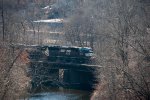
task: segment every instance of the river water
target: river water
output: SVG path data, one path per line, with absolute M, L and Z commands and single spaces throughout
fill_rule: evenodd
M 53 88 L 51 89 L 47 92 L 44 92 L 36 93 L 32 95 L 27 99 L 25 100 L 90 100 L 90 97 L 91 93 L 87 91 L 76 90 L 70 89 L 57 88 Z

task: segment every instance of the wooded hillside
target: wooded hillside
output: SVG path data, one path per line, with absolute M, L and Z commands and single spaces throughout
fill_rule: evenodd
M 64 24 L 62 32 L 64 37 L 63 41 L 68 45 L 86 47 L 91 47 L 96 54 L 97 62 L 98 65 L 103 66 L 103 70 L 101 74 L 98 73 L 97 76 L 100 77 L 99 84 L 95 87 L 96 89 L 92 95 L 91 100 L 150 100 L 150 0 L 80 0 L 76 0 L 68 2 L 67 0 L 0 0 L 0 44 L 1 42 L 0 49 L 0 88 L 2 89 L 0 92 L 0 100 L 8 100 L 8 96 L 14 99 L 20 96 L 20 93 L 24 93 L 27 83 L 23 84 L 25 81 L 29 82 L 29 80 L 24 72 L 27 65 L 18 60 L 19 55 L 25 50 L 14 49 L 9 45 L 14 43 L 27 44 L 42 44 L 41 40 L 44 40 L 40 34 L 40 30 L 44 31 L 51 31 L 50 27 L 41 24 L 36 24 L 32 21 L 46 19 L 51 18 L 47 16 L 51 15 L 50 7 L 48 10 L 44 10 L 41 8 L 54 4 L 55 11 L 65 15 L 61 17 L 67 20 Z M 16 90 L 16 86 L 17 87 L 21 88 L 21 90 Z M 15 89 L 11 87 L 16 85 Z M 28 31 L 31 30 L 32 34 Z M 12 73 L 15 76 L 11 76 Z M 15 81 L 19 79 L 19 82 Z M 48 37 L 48 35 L 44 37 Z

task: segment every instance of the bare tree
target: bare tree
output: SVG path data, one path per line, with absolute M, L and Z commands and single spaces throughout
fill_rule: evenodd
M 87 1 L 83 3 L 83 7 L 79 8 L 81 9 L 76 9 L 78 13 L 74 16 L 72 18 L 70 22 L 65 29 L 67 41 L 70 41 L 72 45 L 87 46 L 83 44 L 85 41 L 82 34 L 86 34 L 91 33 L 94 37 L 94 42 L 93 48 L 95 49 L 99 62 L 104 68 L 103 74 L 105 78 L 101 81 L 99 86 L 98 84 L 98 91 L 94 93 L 98 95 L 97 99 L 103 95 L 103 98 L 114 100 L 122 99 L 120 100 L 137 99 L 143 99 L 148 100 L 149 96 L 149 81 L 147 77 L 150 77 L 148 74 L 146 77 L 144 73 L 149 73 L 148 70 L 146 72 L 143 68 L 147 68 L 140 65 L 139 67 L 139 63 L 146 65 L 148 64 L 138 59 L 141 57 L 148 59 L 149 53 L 147 52 L 149 49 L 147 44 L 149 36 L 146 30 L 147 26 L 147 22 L 143 3 L 137 0 L 96 0 L 92 1 Z M 107 92 L 104 96 L 102 90 L 105 88 Z M 91 23 L 91 18 L 93 18 Z M 106 83 L 104 85 L 103 81 Z

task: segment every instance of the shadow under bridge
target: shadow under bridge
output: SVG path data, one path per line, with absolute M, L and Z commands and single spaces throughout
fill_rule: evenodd
M 32 61 L 30 62 L 29 73 L 30 74 L 32 81 L 32 88 L 46 87 L 59 87 L 68 88 L 84 90 L 93 90 L 99 79 L 98 79 L 97 75 L 101 73 L 100 72 L 101 67 L 97 65 L 80 64 L 70 63 L 51 62 L 45 61 Z

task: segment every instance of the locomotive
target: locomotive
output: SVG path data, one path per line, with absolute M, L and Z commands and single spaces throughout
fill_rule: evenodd
M 36 50 L 33 51 L 29 53 L 30 60 L 31 59 L 38 60 L 42 61 L 40 60 L 45 60 L 49 62 L 54 62 L 65 63 L 69 63 L 84 64 L 89 64 L 94 62 L 95 60 L 94 54 L 91 48 L 89 47 L 84 47 L 68 46 L 40 46 L 42 47 L 37 46 Z

